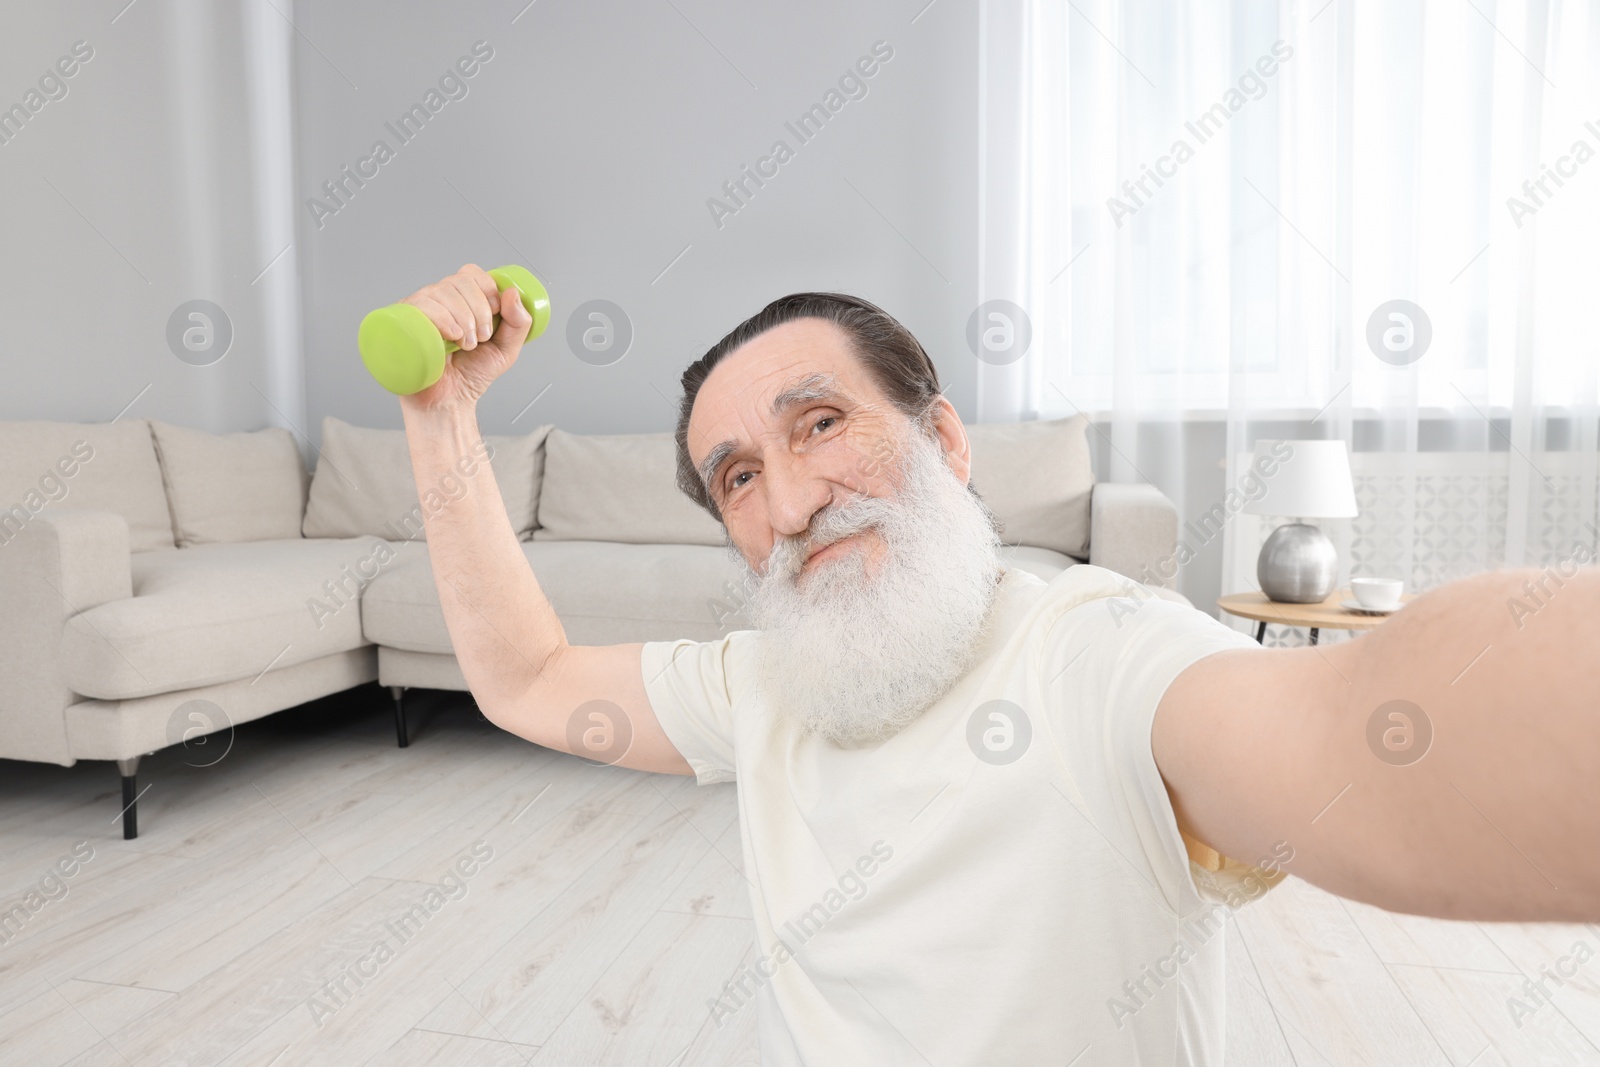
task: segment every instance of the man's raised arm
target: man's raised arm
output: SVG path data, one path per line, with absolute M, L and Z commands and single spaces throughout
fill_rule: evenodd
M 1209 656 L 1180 673 L 1161 700 L 1153 732 L 1154 754 L 1184 830 L 1238 861 L 1253 862 L 1284 840 L 1295 850 L 1285 869 L 1330 891 L 1392 910 L 1463 919 L 1577 921 L 1600 920 L 1600 570 L 1589 566 L 1568 577 L 1527 570 L 1499 571 L 1464 579 L 1420 597 L 1384 625 L 1353 642 L 1290 651 L 1236 650 Z
M 425 287 L 404 300 L 424 311 L 444 336 L 460 345 L 439 381 L 420 393 L 400 398 L 418 492 L 456 477 L 467 490 L 441 509 L 424 504 L 428 552 L 455 655 L 480 709 L 498 726 L 544 746 L 570 752 L 569 721 L 592 701 L 607 701 L 627 716 L 632 742 L 625 754 L 605 753 L 596 757 L 640 770 L 687 774 L 691 769 L 664 734 L 651 708 L 641 674 L 639 645 L 573 646 L 541 589 L 516 538 L 485 453 L 476 417 L 476 403 L 493 380 L 514 364 L 532 321 L 512 288 L 499 294 L 492 278 L 471 263 L 452 276 Z M 492 331 L 492 314 L 502 316 L 498 329 Z

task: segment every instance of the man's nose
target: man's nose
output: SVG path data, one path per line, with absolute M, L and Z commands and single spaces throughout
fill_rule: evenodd
M 832 492 L 828 482 L 805 471 L 803 465 L 794 462 L 766 463 L 762 474 L 765 479 L 770 522 L 775 535 L 798 537 L 806 534 L 815 515 L 831 502 Z

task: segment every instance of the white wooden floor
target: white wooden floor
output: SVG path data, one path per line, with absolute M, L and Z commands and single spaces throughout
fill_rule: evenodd
M 756 1063 L 753 1008 L 718 1029 L 705 1006 L 742 963 L 752 941 L 732 789 L 596 766 L 527 745 L 482 721 L 462 694 L 418 694 L 413 700 L 411 748 L 396 749 L 386 700 L 373 688 L 241 727 L 227 757 L 206 769 L 187 766 L 181 749 L 145 758 L 138 840 L 121 841 L 115 769 L 101 762 L 68 769 L 0 760 L 0 908 L 34 888 L 80 840 L 94 855 L 0 950 L 0 1063 L 45 1067 L 380 1065 L 624 1064 L 693 1066 Z M 1586 962 L 1518 1027 L 1507 1005 L 1526 978 L 1555 967 L 1580 941 L 1600 952 L 1600 929 L 1448 923 L 1396 916 L 1336 899 L 1292 879 L 1241 913 L 1230 929 L 1229 1064 L 1517 1066 L 1600 1063 L 1600 957 Z M 447 895 L 425 896 L 473 846 L 493 856 Z

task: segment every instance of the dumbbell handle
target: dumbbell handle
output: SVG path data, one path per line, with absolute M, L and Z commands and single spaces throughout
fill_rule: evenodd
M 374 310 L 364 317 L 358 333 L 358 346 L 364 363 L 374 378 L 390 392 L 409 396 L 433 385 L 442 375 L 449 354 L 460 350 L 460 345 L 443 337 L 424 311 L 408 303 L 396 303 Z M 530 341 L 542 333 L 548 324 L 551 310 L 546 287 L 529 271 L 515 264 L 487 271 L 499 290 L 515 287 L 532 321 L 527 337 Z M 494 314 L 492 330 L 498 330 L 501 316 Z

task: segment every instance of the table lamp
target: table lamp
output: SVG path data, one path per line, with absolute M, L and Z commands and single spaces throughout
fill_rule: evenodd
M 1315 518 L 1346 518 L 1358 515 L 1347 448 L 1343 440 L 1257 441 L 1252 464 L 1268 488 L 1262 497 L 1246 503 L 1243 511 L 1248 514 L 1295 517 L 1296 521 L 1279 526 L 1264 542 L 1257 563 L 1257 578 L 1261 591 L 1272 601 L 1291 603 L 1320 603 L 1334 591 L 1339 564 L 1334 544 L 1318 527 L 1300 520 Z M 1265 473 L 1275 461 L 1276 469 L 1270 476 Z

